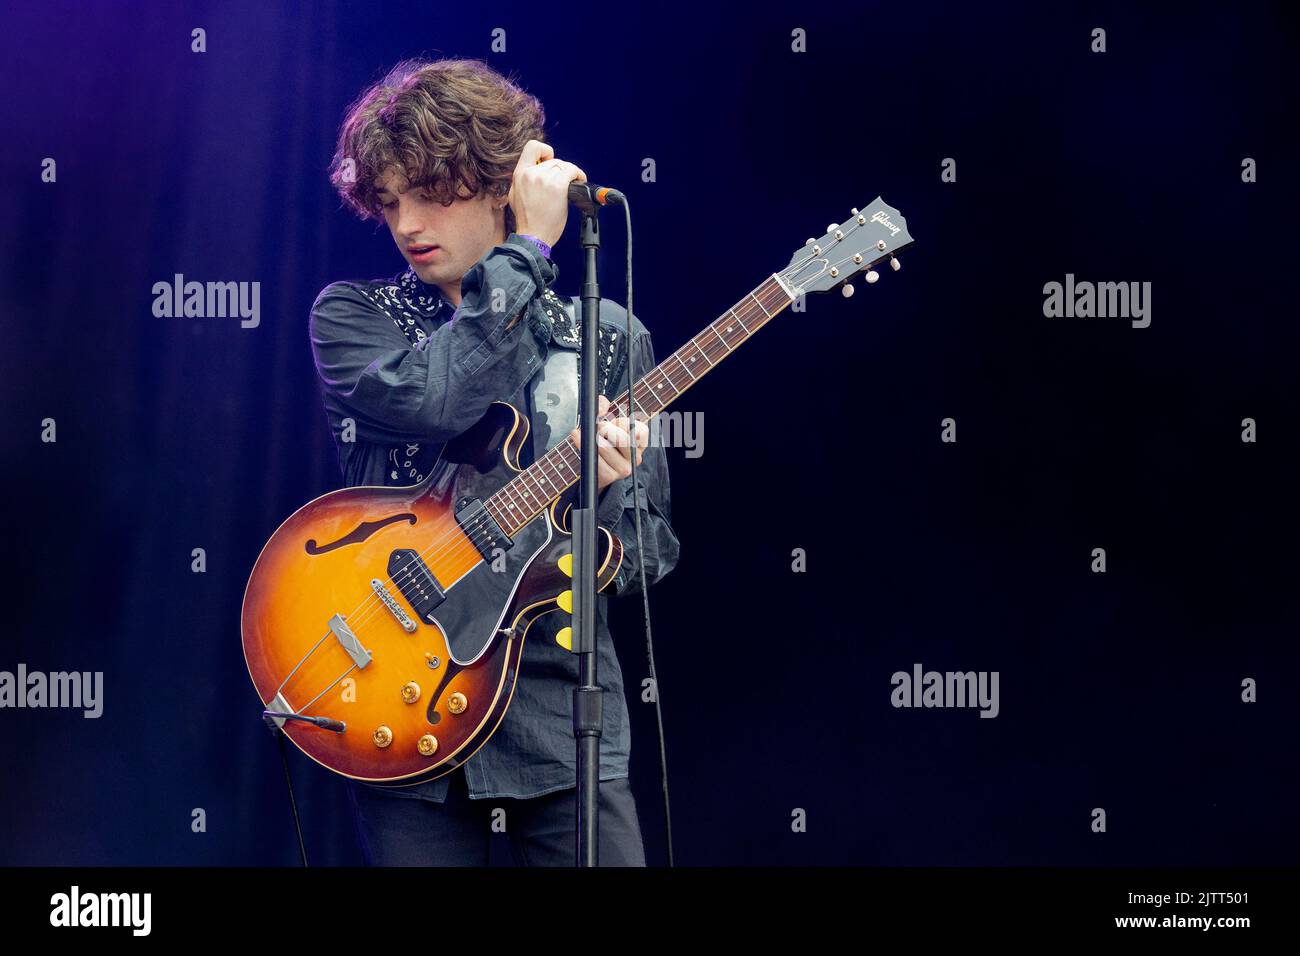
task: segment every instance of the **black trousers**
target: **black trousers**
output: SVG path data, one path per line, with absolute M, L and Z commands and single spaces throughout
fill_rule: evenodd
M 504 833 L 515 863 L 522 866 L 573 866 L 575 861 L 575 790 L 571 788 L 531 799 L 495 798 L 469 800 L 463 771 L 453 772 L 445 803 L 391 796 L 364 785 L 349 783 L 359 836 L 367 864 L 387 866 L 488 866 L 494 834 Z M 645 866 L 644 851 L 634 798 L 627 778 L 599 783 L 598 861 L 601 866 Z

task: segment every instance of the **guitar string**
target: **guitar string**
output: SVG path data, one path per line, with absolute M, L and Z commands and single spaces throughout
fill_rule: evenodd
M 469 557 L 479 550 L 479 542 L 475 540 L 473 533 L 466 533 L 454 518 L 450 521 L 441 523 L 446 530 L 441 539 L 436 539 L 423 551 L 410 560 L 404 567 L 394 571 L 391 577 L 383 585 L 401 588 L 401 584 L 396 584 L 396 579 L 405 575 L 407 583 L 414 578 L 420 564 L 426 556 L 430 556 L 430 560 L 438 561 L 460 556 Z M 344 620 L 355 619 L 355 623 L 349 623 L 349 628 L 355 636 L 358 630 L 374 619 L 375 612 L 387 606 L 377 593 L 371 592 Z M 742 345 L 753 333 L 793 300 L 787 301 L 775 312 L 769 313 L 760 298 L 751 291 L 748 298 L 758 305 L 764 321 L 750 331 L 734 306 L 727 313 L 735 317 L 747 331 L 745 337 L 739 341 Z M 671 402 L 696 380 L 686 367 L 679 354 L 683 348 L 679 348 L 669 357 L 677 359 L 690 379 L 683 388 L 678 388 L 672 372 L 665 370 L 660 373 L 677 392 L 669 401 Z M 802 262 L 796 265 L 789 266 L 778 275 L 787 282 L 790 276 L 823 256 L 832 247 L 812 254 Z M 279 688 L 280 693 L 299 669 L 329 635 L 329 631 L 299 660 Z M 483 503 L 485 511 L 488 503 L 500 496 L 531 471 L 531 467 L 517 475 L 499 489 Z M 704 332 L 703 330 L 688 342 L 705 354 L 706 359 L 710 361 L 710 370 L 715 363 L 711 351 L 717 347 L 710 342 L 707 346 L 702 347 L 696 342 Z M 723 345 L 723 351 L 718 353 L 719 360 L 729 354 L 733 350 L 715 327 L 719 322 L 724 321 L 725 315 L 710 323 L 708 328 L 713 330 Z M 618 398 L 627 400 L 630 413 L 634 414 L 638 405 L 644 414 L 644 403 L 640 397 L 625 391 Z M 559 496 L 558 494 L 539 510 L 527 516 L 517 528 L 522 528 L 539 515 L 544 513 Z M 617 412 L 622 410 L 620 401 L 616 400 L 613 404 L 617 407 L 599 420 L 608 421 L 618 416 Z M 835 241 L 836 245 L 845 241 L 847 237 L 865 225 L 855 222 L 852 228 Z M 576 451 L 577 447 L 570 439 L 566 439 L 564 449 L 558 457 L 565 457 L 571 448 Z M 508 507 L 523 511 L 516 502 L 510 500 L 513 495 L 504 495 L 501 500 L 508 503 Z M 750 301 L 742 300 L 742 309 L 749 310 L 753 308 Z M 851 261 L 852 255 L 839 261 L 835 268 Z M 517 489 L 513 494 L 520 501 L 527 501 Z M 466 573 L 483 560 L 480 554 L 479 561 L 473 562 L 465 573 Z M 649 376 L 637 383 L 639 387 L 645 386 Z M 461 530 L 461 540 L 455 539 L 457 529 Z M 571 481 L 565 486 L 560 495 L 575 482 Z M 443 548 L 435 555 L 430 554 L 437 548 Z M 662 370 L 668 360 L 656 367 Z M 548 456 L 544 456 L 536 463 L 541 464 Z M 781 289 L 784 299 L 784 289 L 779 283 L 777 288 Z M 829 271 L 830 267 L 828 262 L 823 271 Z M 654 390 L 647 387 L 647 391 L 652 395 Z M 319 699 L 321 693 L 311 700 Z M 571 468 L 573 463 L 565 461 Z M 365 612 L 361 618 L 356 616 Z M 548 477 L 548 483 L 552 483 Z
M 471 556 L 478 548 L 473 533 L 465 533 L 463 527 L 453 520 L 443 523 L 447 531 L 440 540 L 436 539 L 422 552 L 414 558 L 409 560 L 406 566 L 394 572 L 386 584 L 394 585 L 396 579 L 405 574 L 408 581 L 413 578 L 418 569 L 419 562 L 441 545 L 444 549 L 431 559 L 436 560 L 440 559 L 444 560 L 455 555 Z M 752 291 L 739 307 L 731 307 L 729 314 L 738 320 L 746 331 L 746 337 L 740 340 L 741 344 L 745 341 L 764 324 L 786 306 L 790 304 L 790 300 L 780 303 L 781 307 L 775 312 L 769 312 L 761 299 Z M 355 636 L 357 632 L 374 618 L 374 614 L 385 606 L 382 599 L 375 592 L 362 601 L 344 620 L 354 619 L 355 623 L 349 622 L 349 628 Z M 668 360 L 657 367 L 664 370 L 660 373 L 677 392 L 670 401 L 671 402 L 695 381 L 695 377 L 690 373 L 681 358 L 682 349 L 680 348 L 669 357 L 677 359 L 690 380 L 685 382 L 683 388 L 678 388 L 672 372 L 664 368 Z M 509 507 L 520 510 L 518 504 L 511 500 L 512 494 L 505 494 L 519 479 L 528 474 L 527 470 L 513 478 L 487 500 L 491 501 L 501 494 L 503 502 L 507 502 Z M 737 311 L 753 312 L 753 304 L 757 304 L 763 317 L 763 323 L 756 324 L 751 331 Z M 702 352 L 710 363 L 710 368 L 715 364 L 713 352 L 718 348 L 710 339 L 707 345 L 701 347 L 697 341 L 704 332 L 704 330 L 689 341 Z M 726 341 L 716 327 L 719 322 L 725 321 L 726 315 L 710 323 L 709 328 L 713 330 L 723 346 L 722 350 L 717 352 L 717 359 L 725 358 L 733 349 Z M 823 251 L 813 254 L 796 266 L 787 267 L 779 276 L 788 281 L 790 275 L 822 257 Z M 627 400 L 629 410 L 634 413 L 638 405 L 644 414 L 645 403 L 640 395 L 633 395 L 625 391 L 618 398 Z M 299 662 L 281 686 L 281 693 L 292 676 L 329 635 L 328 631 Z M 553 498 L 543 508 L 525 518 L 519 526 L 521 528 L 546 510 L 557 499 Z M 620 401 L 615 400 L 616 409 L 603 415 L 601 420 L 609 420 L 613 417 L 618 417 L 618 412 L 622 410 Z M 577 446 L 566 438 L 566 445 L 558 458 L 567 455 L 570 449 L 577 451 Z M 462 540 L 454 542 L 450 547 L 446 546 L 448 540 L 453 538 L 458 527 L 462 532 Z M 654 390 L 647 385 L 648 376 L 637 384 L 649 394 L 654 394 Z M 851 260 L 851 255 L 837 263 L 837 267 Z M 514 494 L 521 501 L 527 501 L 517 490 Z M 313 699 L 313 702 L 329 689 L 328 687 Z M 861 226 L 855 224 L 849 235 Z M 472 569 L 478 562 L 474 562 L 465 573 Z M 784 299 L 784 289 L 778 284 L 777 288 L 781 289 Z M 566 460 L 565 464 L 573 467 L 572 463 Z M 757 315 L 747 316 L 757 320 Z M 836 243 L 845 241 L 837 238 Z M 539 464 L 544 461 L 545 457 L 539 460 Z M 565 490 L 574 482 L 570 481 Z M 829 272 L 829 264 L 824 269 Z M 365 611 L 362 617 L 356 616 Z M 401 585 L 395 584 L 400 589 Z M 552 481 L 548 478 L 548 484 Z M 468 539 L 468 547 L 465 539 Z
M 525 515 L 523 520 L 519 527 L 522 527 L 546 511 L 558 496 L 552 497 L 544 503 L 540 509 L 530 511 L 530 509 L 535 509 L 536 505 L 529 502 L 529 498 L 535 498 L 541 500 L 537 495 L 529 491 L 516 490 L 513 497 L 523 504 L 516 504 L 511 495 L 506 495 L 507 505 L 508 508 L 519 511 Z M 433 556 L 432 560 L 449 560 L 455 557 L 470 557 L 477 551 L 482 550 L 478 547 L 480 542 L 475 541 L 471 534 L 466 534 L 472 543 L 472 547 L 466 547 L 464 541 L 454 541 L 443 551 L 438 554 Z M 355 626 L 350 626 L 354 634 L 357 628 L 362 626 L 373 618 L 375 612 L 379 612 L 385 606 L 383 601 L 376 596 L 376 600 L 372 602 L 366 600 L 358 610 L 353 612 L 353 615 L 363 610 L 367 612 L 361 617 L 356 620 Z M 393 572 L 393 583 L 400 589 L 403 585 L 413 579 L 420 571 L 419 565 L 420 561 L 416 559 L 410 559 L 406 568 L 398 570 Z M 678 395 L 680 394 L 693 383 L 694 379 L 683 361 L 678 357 L 678 362 L 682 365 L 687 377 L 689 380 L 684 382 L 682 387 L 678 387 L 677 383 L 671 377 L 672 373 L 665 371 L 662 375 L 676 391 Z M 568 460 L 579 453 L 577 446 L 570 441 L 568 441 L 559 456 L 572 469 L 581 462 L 575 462 Z M 506 491 L 514 482 L 519 481 L 522 476 L 527 474 L 527 472 L 522 472 L 505 485 L 499 491 Z M 567 481 L 560 493 L 562 495 L 566 489 L 576 482 L 576 479 Z M 639 396 L 634 403 L 640 407 L 643 413 L 645 403 Z M 712 364 L 716 364 L 713 356 L 706 352 L 704 358 Z M 407 580 L 403 581 L 396 580 L 402 577 L 404 572 L 407 568 L 412 569 L 406 576 Z M 454 537 L 454 529 L 450 529 L 452 534 L 444 535 L 443 540 L 445 543 L 449 537 Z M 650 394 L 654 394 L 654 389 L 648 386 L 645 391 Z M 777 313 L 768 313 L 764 310 L 766 316 L 764 321 Z M 718 360 L 726 354 L 726 352 L 718 352 L 717 356 Z M 710 342 L 711 348 L 715 350 L 719 347 Z M 514 515 L 510 514 L 511 521 L 516 520 Z M 641 381 L 645 382 L 649 380 L 649 375 Z M 555 484 L 552 480 L 548 478 L 548 483 Z M 431 548 L 439 546 L 437 541 Z M 753 331 L 756 331 L 759 326 L 755 326 Z M 423 560 L 423 554 L 418 557 Z M 491 532 L 484 531 L 485 535 Z M 741 320 L 742 327 L 744 325 L 743 320 Z M 730 348 L 724 346 L 729 352 Z M 615 405 L 621 404 L 615 401 Z M 561 472 L 561 478 L 565 477 Z M 604 418 L 601 420 L 608 420 L 608 418 Z M 674 353 L 675 358 L 678 353 Z M 543 459 L 539 459 L 539 464 L 542 460 Z
M 414 558 L 409 559 L 403 567 L 395 571 L 384 585 L 399 587 L 415 578 L 422 561 L 427 567 L 428 561 L 443 563 L 454 558 L 469 558 L 479 551 L 478 545 L 482 543 L 475 538 L 476 533 L 481 530 L 485 539 L 491 532 L 480 528 L 468 531 L 453 518 L 449 520 L 445 517 L 438 525 L 446 531 Z M 353 635 L 357 637 L 359 630 L 375 619 L 373 618 L 387 606 L 372 588 L 372 592 L 348 615 L 343 617 Z M 622 410 L 622 400 L 626 400 L 629 408 L 633 410 L 639 407 L 644 414 L 645 401 L 642 394 L 632 399 L 625 390 L 614 403 L 615 408 L 608 411 L 600 420 L 607 421 L 619 416 L 618 412 Z M 297 664 L 281 685 L 278 692 L 283 693 L 291 678 L 330 635 L 327 631 Z M 514 477 L 488 499 L 489 503 L 499 495 L 503 495 L 503 501 L 510 502 L 509 506 L 521 512 L 525 509 L 510 501 L 511 495 L 505 494 L 511 486 L 523 476 L 529 474 L 527 470 Z M 575 469 L 575 463 L 569 459 L 574 455 L 579 453 L 579 448 L 568 438 L 557 457 L 571 469 Z M 721 351 L 711 340 L 704 350 L 706 358 L 715 364 L 713 352 L 716 351 L 718 361 L 733 349 L 724 345 Z M 545 512 L 559 495 L 550 500 L 543 508 L 525 518 L 517 527 L 521 528 Z M 683 387 L 678 388 L 669 371 L 661 372 L 680 395 L 692 382 L 686 382 Z M 638 392 L 648 396 L 654 391 L 647 385 L 648 375 L 638 383 Z M 760 313 L 765 315 L 764 321 L 778 313 L 766 313 L 765 307 L 759 303 Z M 474 562 L 466 569 L 466 573 L 483 560 L 480 554 L 478 561 Z M 742 308 L 752 310 L 753 303 L 745 301 Z M 574 479 L 567 482 L 560 495 L 577 480 Z M 725 318 L 724 316 L 709 324 L 711 328 Z M 743 319 L 736 315 L 742 326 L 747 328 Z M 476 516 L 474 520 L 476 524 L 481 521 L 481 516 Z M 548 456 L 543 456 L 536 464 L 541 464 Z M 522 500 L 526 500 L 516 491 L 515 496 Z M 556 467 L 556 471 L 563 479 L 563 473 Z M 753 325 L 753 331 L 757 331 L 760 325 Z M 662 369 L 668 360 L 656 367 Z M 738 310 L 734 307 L 729 311 L 733 314 Z M 720 342 L 725 342 L 719 333 L 718 337 Z M 756 320 L 758 315 L 748 317 Z M 321 693 L 311 700 L 319 699 Z M 399 583 L 398 578 L 406 578 Z M 677 356 L 680 349 L 672 355 Z M 746 338 L 753 332 L 747 332 Z M 430 554 L 439 548 L 436 554 Z M 458 531 L 461 533 L 456 541 Z M 554 484 L 548 477 L 548 482 Z M 515 520 L 512 514 L 511 520 Z
M 484 541 L 476 540 L 474 532 L 465 532 L 464 537 L 469 539 L 471 545 L 467 546 L 465 540 L 455 540 L 455 528 L 446 522 L 447 533 L 441 539 L 437 539 L 423 552 L 415 558 L 409 559 L 404 567 L 394 571 L 389 583 L 401 588 L 403 584 L 409 583 L 420 571 L 419 565 L 433 550 L 442 546 L 442 550 L 431 556 L 429 560 L 444 561 L 457 557 L 469 557 L 478 551 L 491 532 L 481 527 L 473 530 L 483 532 Z M 518 520 L 512 512 L 517 511 L 525 516 L 517 527 L 521 528 L 547 510 L 559 495 L 544 500 L 533 492 L 511 488 L 529 472 L 525 471 L 517 475 L 504 485 L 492 497 L 503 494 L 504 509 L 511 521 Z M 579 449 L 571 440 L 566 439 L 565 445 L 557 446 L 558 453 L 556 457 L 571 470 L 575 470 L 580 461 L 571 460 L 580 454 Z M 374 598 L 365 600 L 350 614 L 351 618 L 363 611 L 378 611 L 386 605 L 376 594 Z M 686 381 L 680 389 L 672 378 L 672 373 L 665 371 L 662 375 L 676 390 L 677 394 L 681 394 L 692 382 Z M 355 626 L 349 626 L 354 631 L 373 617 L 372 613 L 357 619 Z M 634 402 L 644 414 L 645 401 L 639 395 Z M 568 479 L 559 493 L 561 495 L 578 479 Z M 621 409 L 621 402 L 616 400 L 614 404 L 618 410 L 613 413 L 613 417 L 618 417 L 618 413 Z M 648 395 L 654 394 L 654 389 L 647 384 L 643 391 Z M 529 498 L 545 502 L 540 509 L 534 503 L 530 503 Z M 706 352 L 704 357 L 715 365 L 712 355 Z M 600 420 L 604 421 L 612 420 L 608 411 Z M 540 466 L 549 456 L 544 456 L 536 462 Z M 691 374 L 685 368 L 685 364 L 678 359 L 689 378 Z M 564 481 L 564 475 L 557 466 L 556 471 Z M 718 346 L 710 342 L 709 347 L 716 351 Z M 649 376 L 645 376 L 640 384 L 648 383 Z M 763 321 L 777 313 L 765 313 L 766 317 Z M 727 352 L 717 352 L 719 360 Z M 548 477 L 547 481 L 554 486 L 556 482 Z M 482 519 L 478 516 L 473 520 L 477 523 Z M 398 581 L 405 574 L 406 580 Z M 627 396 L 625 391 L 619 398 Z M 752 305 L 746 304 L 752 310 Z
M 465 539 L 453 541 L 426 561 L 423 555 L 409 560 L 406 566 L 393 572 L 393 586 L 401 590 L 425 570 L 429 561 L 443 563 L 466 559 L 482 553 L 480 535 L 485 539 L 492 533 L 485 527 L 486 519 L 477 515 L 469 527 L 461 526 Z M 540 493 L 525 487 L 505 496 L 506 503 L 503 509 L 511 522 L 522 528 L 544 514 L 578 479 L 569 477 L 556 465 L 559 480 L 546 478 L 547 484 L 560 490 L 548 496 L 544 488 Z M 385 603 L 380 599 L 376 602 L 363 602 L 354 623 L 348 621 L 354 633 L 374 619 L 376 614 L 382 616 Z M 570 439 L 555 459 L 573 472 L 578 471 L 580 464 L 579 449 Z M 457 522 L 444 520 L 441 524 L 449 533 L 443 535 L 442 542 L 455 537 Z M 638 398 L 636 406 L 644 406 L 645 402 Z M 541 489 L 541 484 L 534 479 L 535 486 Z M 621 412 L 621 402 L 614 402 Z M 479 557 L 475 564 L 485 558 Z
M 421 552 L 416 558 L 410 559 L 405 567 L 394 572 L 387 584 L 394 584 L 396 578 L 400 577 L 405 573 L 408 580 L 414 577 L 421 560 L 436 548 L 443 546 L 443 551 L 439 552 L 437 558 L 445 559 L 458 554 L 467 557 L 472 555 L 478 548 L 472 532 L 466 533 L 461 525 L 462 535 L 462 540 L 456 542 L 450 547 L 446 547 L 446 541 L 455 535 L 456 528 L 451 525 L 459 525 L 454 520 L 450 522 L 443 522 L 448 532 L 443 535 L 442 540 L 435 539 L 425 551 Z M 344 620 L 352 619 L 349 623 L 349 628 L 355 637 L 358 630 L 363 627 L 373 619 L 376 612 L 386 606 L 378 594 L 374 593 L 361 602 Z M 695 378 L 681 359 L 682 349 L 678 349 L 671 357 L 676 358 L 691 381 L 684 382 L 684 388 L 678 388 L 672 372 L 664 368 L 667 362 L 661 364 L 658 368 L 665 369 L 660 373 L 676 391 L 672 401 L 694 382 Z M 743 312 L 752 312 L 753 306 L 749 300 L 758 305 L 764 323 L 773 316 L 779 313 L 780 309 L 775 312 L 768 312 L 762 300 L 752 291 L 748 300 L 742 300 L 742 305 L 738 308 Z M 502 495 L 502 501 L 508 503 L 508 507 L 522 510 L 512 499 L 512 494 L 501 494 L 509 491 L 510 487 L 520 478 L 529 472 L 525 471 L 511 480 L 488 499 L 490 501 L 498 495 Z M 717 347 L 710 339 L 707 345 L 701 347 L 697 341 L 705 332 L 701 332 L 690 341 L 696 348 L 702 352 L 710 363 L 710 367 L 715 364 L 713 354 Z M 718 323 L 725 320 L 726 315 L 713 321 L 709 326 L 715 333 L 719 341 L 723 346 L 723 350 L 716 353 L 719 360 L 729 354 L 733 349 L 726 341 L 716 327 Z M 629 409 L 633 414 L 639 405 L 644 415 L 644 407 L 645 403 L 640 395 L 633 395 L 626 391 L 620 395 L 619 399 L 627 399 Z M 742 343 L 759 328 L 761 328 L 761 324 L 756 324 L 752 330 L 749 329 L 741 315 L 737 314 L 737 306 L 729 310 L 729 314 L 738 320 L 743 328 L 747 329 L 745 338 L 741 340 Z M 294 668 L 295 673 L 306 660 L 320 645 L 329 635 L 328 631 Z M 556 498 L 552 498 L 542 509 L 526 518 L 518 527 L 522 527 L 545 511 Z M 622 410 L 620 401 L 615 401 L 616 410 L 612 414 L 608 411 L 602 420 L 608 420 L 612 417 L 618 417 L 618 411 Z M 577 451 L 576 447 L 570 440 L 566 440 L 566 445 L 560 456 L 564 457 L 571 449 Z M 649 387 L 645 378 L 637 384 L 643 387 L 646 393 L 654 395 L 654 389 Z M 820 253 L 811 256 L 797 267 L 801 269 L 809 263 L 820 257 Z M 292 672 L 281 685 L 281 693 L 292 676 Z M 782 308 L 789 304 L 788 298 L 784 303 L 780 303 Z M 566 460 L 565 464 L 572 468 L 573 463 Z M 795 268 L 788 268 L 785 272 L 794 272 Z M 515 492 L 520 500 L 527 500 L 522 496 Z M 473 569 L 471 568 L 479 562 L 474 562 L 466 572 Z M 757 319 L 758 315 L 751 315 L 751 319 Z M 358 618 L 357 615 L 364 612 L 364 616 Z M 321 693 L 311 700 L 319 699 Z M 468 547 L 464 539 L 469 539 Z M 784 298 L 784 289 L 781 290 Z
M 737 314 L 734 306 L 729 310 L 729 314 L 736 318 L 746 330 L 746 335 L 742 342 L 746 340 L 768 320 L 789 304 L 789 301 L 781 302 L 779 298 L 777 303 L 782 307 L 775 312 L 768 312 L 762 301 L 751 291 L 746 300 L 742 300 L 744 309 L 752 311 L 753 305 L 748 300 L 752 299 L 758 306 L 763 318 L 763 323 L 756 324 L 752 331 L 745 325 L 745 321 Z M 849 236 L 865 226 L 865 215 L 863 223 L 854 222 L 850 229 L 834 241 L 834 245 L 830 246 L 825 250 L 820 250 L 811 254 L 802 262 L 796 265 L 788 266 L 780 275 L 788 281 L 788 276 L 821 258 L 835 246 L 845 241 Z M 441 541 L 435 541 L 415 558 L 410 560 L 404 568 L 394 572 L 385 585 L 394 584 L 394 579 L 407 570 L 417 567 L 417 559 L 423 558 L 436 548 L 446 543 L 449 538 L 454 538 L 455 529 L 449 527 L 448 532 Z M 682 365 L 690 380 L 686 382 L 684 388 L 678 388 L 672 377 L 672 373 L 665 371 L 661 373 L 661 377 L 667 378 L 669 383 L 674 387 L 676 394 L 668 401 L 672 401 L 694 382 L 694 378 L 681 360 L 679 354 L 685 346 L 673 352 L 670 358 L 677 358 L 678 363 Z M 512 486 L 521 481 L 532 470 L 532 466 L 514 477 L 488 499 L 490 501 L 511 490 Z M 724 344 L 724 351 L 719 353 L 719 357 L 724 357 L 734 349 L 725 341 L 715 327 L 718 323 L 725 320 L 725 316 L 714 320 L 708 326 Z M 619 400 L 626 396 L 629 400 L 629 408 L 634 412 L 636 406 L 640 406 L 644 414 L 644 403 L 640 397 L 625 392 L 619 396 Z M 503 500 L 510 508 L 522 511 L 517 502 L 511 500 L 512 495 L 525 502 L 524 494 L 516 490 L 508 495 L 504 495 Z M 518 527 L 522 528 L 527 523 L 545 510 L 556 497 L 552 497 L 541 509 L 528 515 Z M 380 606 L 384 603 L 376 595 L 372 599 L 368 597 L 350 614 L 355 615 L 372 601 Z M 572 452 L 577 453 L 577 447 L 570 441 L 566 439 L 565 445 L 561 446 L 563 456 Z M 705 352 L 705 357 L 710 360 L 710 368 L 717 363 L 711 361 L 711 355 L 707 350 L 717 349 L 710 339 L 709 345 L 699 351 Z M 653 389 L 648 386 L 649 374 L 638 383 L 638 387 L 644 387 L 648 393 L 653 394 Z M 473 553 L 464 548 L 464 542 L 455 542 L 454 546 L 459 548 L 466 553 Z M 839 261 L 834 268 L 838 267 L 850 261 L 853 256 L 849 256 Z M 612 415 L 608 412 L 600 420 L 607 420 L 617 416 L 617 411 Z M 539 460 L 538 464 L 543 463 L 550 456 L 549 452 Z M 703 331 L 689 341 L 693 343 L 704 333 Z M 665 362 L 658 364 L 657 369 L 662 369 L 667 363 L 667 358 Z M 435 557 L 448 557 L 451 553 L 435 555 Z M 782 294 L 781 298 L 784 298 L 784 289 L 778 284 L 777 288 L 781 290 Z M 574 464 L 566 461 L 565 464 L 572 468 Z M 828 263 L 825 268 L 827 272 L 831 268 Z M 570 481 L 565 487 L 566 488 L 575 482 Z M 477 546 L 478 542 L 474 542 L 471 537 L 471 543 Z M 617 399 L 615 405 L 620 404 Z M 697 349 L 701 348 L 696 344 Z M 412 576 L 415 571 L 411 571 Z

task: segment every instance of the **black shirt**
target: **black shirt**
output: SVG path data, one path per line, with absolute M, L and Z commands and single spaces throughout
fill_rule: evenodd
M 512 234 L 475 264 L 461 280 L 462 305 L 455 309 L 438 289 L 421 281 L 412 270 L 387 280 L 335 282 L 322 291 L 311 309 L 310 334 L 329 424 L 335 437 L 345 485 L 413 485 L 436 467 L 443 444 L 473 425 L 494 401 L 508 401 L 530 418 L 532 440 L 520 455 L 525 466 L 570 431 L 574 424 L 556 418 L 559 396 L 577 385 L 556 380 L 573 362 L 555 361 L 560 350 L 577 350 L 576 328 L 561 299 L 549 290 L 559 271 L 532 242 Z M 537 796 L 574 786 L 576 763 L 571 714 L 571 690 L 577 682 L 577 659 L 554 642 L 555 632 L 568 623 L 567 615 L 552 613 L 539 618 L 528 631 L 514 699 L 495 734 L 463 767 L 470 798 Z M 680 544 L 670 524 L 669 476 L 664 448 L 651 443 L 637 468 L 647 583 L 658 581 L 676 565 Z M 606 691 L 600 769 L 602 781 L 627 776 L 630 738 L 622 675 L 607 623 L 609 591 L 598 596 L 596 630 L 599 681 Z M 640 592 L 640 575 L 630 477 L 611 484 L 599 497 L 598 522 L 620 538 L 625 555 L 612 589 L 618 595 Z M 626 389 L 626 310 L 618 303 L 602 298 L 599 319 L 598 391 L 612 399 Z M 378 788 L 390 795 L 444 801 L 451 777 L 446 777 L 409 788 Z M 656 365 L 649 331 L 633 316 L 638 376 Z

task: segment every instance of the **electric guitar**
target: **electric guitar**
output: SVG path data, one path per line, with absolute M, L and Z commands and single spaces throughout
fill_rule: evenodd
M 408 786 L 441 777 L 467 761 L 496 731 L 512 699 L 525 640 L 531 624 L 545 614 L 572 610 L 570 512 L 576 504 L 580 452 L 571 437 L 561 441 L 525 470 L 517 462 L 530 422 L 510 404 L 495 401 L 475 425 L 443 447 L 449 471 L 408 487 L 355 487 L 329 493 L 303 506 L 285 521 L 264 546 L 251 573 L 242 608 L 242 644 L 250 676 L 267 713 L 297 747 L 324 767 L 353 779 L 388 787 Z M 902 215 L 879 199 L 795 252 L 786 267 L 768 278 L 637 382 L 634 399 L 624 391 L 601 418 L 650 417 L 662 410 L 799 296 L 843 287 L 861 271 L 871 284 L 882 261 L 898 269 L 897 252 L 913 243 Z M 624 550 L 617 536 L 597 528 L 597 590 L 605 591 L 619 569 Z M 571 631 L 567 627 L 556 638 L 563 644 Z

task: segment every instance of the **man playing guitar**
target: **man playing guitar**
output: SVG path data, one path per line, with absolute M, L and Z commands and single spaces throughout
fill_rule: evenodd
M 334 282 L 321 292 L 311 310 L 311 343 L 346 486 L 413 485 L 442 472 L 444 444 L 474 425 L 493 402 L 509 402 L 527 416 L 532 428 L 519 456 L 524 467 L 568 436 L 576 441 L 577 333 L 572 300 L 550 291 L 558 270 L 549 257 L 567 222 L 569 184 L 586 176 L 542 141 L 544 113 L 539 101 L 476 60 L 401 63 L 357 99 L 343 121 L 330 179 L 346 204 L 363 218 L 384 220 L 408 268 L 392 280 Z M 563 615 L 541 616 L 527 634 L 513 700 L 498 730 L 468 761 L 446 776 L 407 788 L 385 789 L 349 780 L 365 857 L 373 864 L 484 865 L 491 832 L 505 830 L 517 861 L 526 865 L 573 864 L 575 750 L 570 696 L 577 679 L 577 659 L 555 641 Z M 670 523 L 668 470 L 664 449 L 650 444 L 647 423 L 620 418 L 599 424 L 599 524 L 620 537 L 625 552 L 614 586 L 597 597 L 598 671 L 607 690 L 600 763 L 599 862 L 603 865 L 644 865 L 644 851 L 628 775 L 630 733 L 622 676 L 607 622 L 609 593 L 639 592 L 642 565 L 651 584 L 675 567 L 680 546 Z M 606 298 L 600 303 L 598 371 L 601 413 L 626 382 L 626 310 Z M 638 376 L 656 367 L 649 331 L 633 316 Z M 630 454 L 635 446 L 641 502 L 633 502 Z M 637 553 L 634 507 L 640 505 L 645 554 Z

